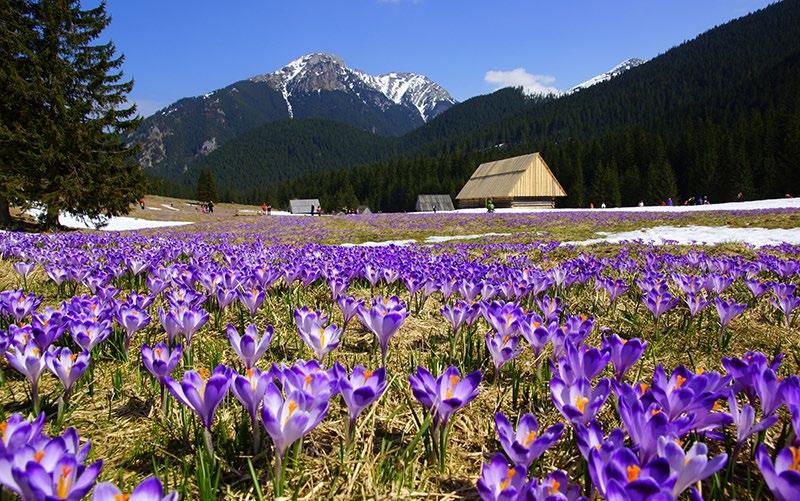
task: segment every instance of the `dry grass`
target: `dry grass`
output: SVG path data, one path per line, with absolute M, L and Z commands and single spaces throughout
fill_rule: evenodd
M 391 344 L 387 393 L 359 418 L 357 437 L 352 451 L 343 449 L 347 412 L 337 396 L 325 421 L 304 440 L 302 452 L 290 468 L 288 491 L 299 499 L 462 499 L 475 497 L 474 485 L 483 462 L 500 448 L 494 437 L 494 415 L 498 410 L 512 416 L 532 411 L 543 427 L 564 420 L 550 402 L 547 381 L 537 378 L 536 362 L 528 351 L 503 372 L 499 386 L 491 385 L 493 369 L 486 353 L 482 354 L 484 378 L 479 397 L 455 416 L 445 472 L 441 472 L 427 459 L 423 446 L 412 446 L 422 408 L 412 398 L 407 379 L 414 365 L 430 366 L 431 361 L 448 359 L 448 325 L 438 312 L 442 301 L 431 298 L 419 313 L 411 315 Z M 78 384 L 65 423 L 93 442 L 92 457 L 106 460 L 101 478 L 129 487 L 156 471 L 169 487 L 181 490 L 185 499 L 196 499 L 195 456 L 202 443 L 196 438 L 196 419 L 173 400 L 168 420 L 161 418 L 157 387 L 141 365 L 138 347 L 142 342 L 163 340 L 164 334 L 155 316 L 153 325 L 137 335 L 128 361 L 116 360 L 106 349 L 95 353 L 93 381 L 86 374 Z M 593 315 L 597 324 L 587 343 L 599 345 L 601 325 L 627 337 L 642 337 L 650 342 L 650 352 L 637 368 L 645 379 L 659 362 L 669 369 L 681 364 L 708 370 L 722 370 L 719 357 L 751 351 L 798 353 L 799 331 L 782 327 L 765 299 L 731 324 L 732 342 L 724 354 L 716 347 L 717 327 L 713 308 L 706 311 L 700 327 L 685 327 L 683 311 L 670 312 L 658 331 L 635 293 L 628 293 L 609 308 L 606 296 L 587 285 L 570 288 L 563 297 L 570 313 Z M 247 419 L 237 401 L 230 395 L 217 412 L 213 435 L 223 471 L 220 499 L 254 499 L 253 483 L 248 472 Z M 268 322 L 276 328 L 272 346 L 259 365 L 266 370 L 272 362 L 292 362 L 312 355 L 299 341 L 286 300 L 293 297 L 292 306 L 311 305 L 326 309 L 330 307 L 329 292 L 322 285 L 298 291 L 281 286 L 271 290 L 255 321 L 262 330 Z M 222 330 L 227 322 L 239 323 L 235 306 L 226 311 L 219 329 L 209 323 L 192 342 L 197 367 L 209 367 L 214 359 L 233 367 L 239 366 Z M 381 363 L 370 334 L 355 319 L 348 327 L 341 346 L 329 356 L 349 367 L 361 363 L 373 368 Z M 536 467 L 542 473 L 557 468 L 568 470 L 575 481 L 580 459 L 567 432 L 556 448 L 548 451 Z M 30 410 L 27 384 L 4 365 L 7 379 L 0 392 L 0 414 Z M 60 388 L 48 372 L 42 378 L 43 410 L 53 415 Z M 29 288 L 46 295 L 48 305 L 57 303 L 56 290 L 39 268 L 29 280 Z M 264 494 L 270 496 L 268 456 L 252 457 Z M 8 262 L 0 261 L 0 290 L 19 286 Z M 366 299 L 372 296 L 372 290 L 359 283 L 347 292 Z M 513 371 L 518 371 L 521 390 L 516 400 L 509 389 Z M 750 295 L 739 281 L 728 294 L 745 301 Z M 781 371 L 786 374 L 799 372 L 796 358 L 788 356 Z M 574 251 L 558 250 L 547 257 L 551 263 L 574 256 Z M 607 425 L 616 424 L 611 404 L 606 406 L 602 419 Z M 400 294 L 407 300 L 407 292 L 392 288 L 383 292 Z M 503 251 L 489 258 L 504 260 L 510 251 Z M 613 254 L 615 247 L 603 246 L 597 252 Z M 753 251 L 732 246 L 729 251 L 745 254 Z M 333 309 L 334 322 L 341 324 L 338 308 Z M 61 431 L 49 420 L 48 432 Z M 755 468 L 744 458 L 744 468 Z M 481 323 L 479 336 L 487 329 Z

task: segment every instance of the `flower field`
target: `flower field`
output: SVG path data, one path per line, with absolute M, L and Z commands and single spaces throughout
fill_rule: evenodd
M 800 499 L 800 340 L 798 334 L 800 247 L 602 245 L 563 245 L 559 240 L 590 237 L 594 231 L 686 222 L 788 228 L 799 225 L 798 210 L 692 215 L 585 213 L 495 216 L 458 214 L 319 218 L 280 217 L 209 222 L 178 229 L 124 233 L 77 232 L 57 234 L 0 233 L 0 347 L 4 353 L 0 391 L 0 497 L 12 493 L 30 499 L 138 499 L 353 499 L 374 498 L 539 500 L 544 499 Z M 433 245 L 347 247 L 333 244 L 492 232 L 512 235 Z

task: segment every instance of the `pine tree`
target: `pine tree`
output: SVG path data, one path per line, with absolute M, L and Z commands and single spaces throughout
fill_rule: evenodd
M 215 180 L 211 172 L 205 169 L 200 172 L 197 183 L 196 195 L 197 199 L 201 202 L 217 201 L 218 200 Z
M 131 204 L 143 195 L 146 179 L 134 157 L 135 149 L 126 144 L 125 136 L 138 126 L 135 106 L 127 104 L 127 95 L 133 87 L 132 80 L 124 81 L 120 69 L 124 57 L 117 56 L 114 44 L 96 42 L 110 22 L 104 2 L 92 9 L 82 9 L 79 0 L 42 0 L 28 4 L 34 29 L 31 38 L 31 66 L 36 71 L 34 83 L 36 104 L 29 113 L 36 114 L 30 122 L 39 132 L 36 143 L 28 145 L 29 151 L 35 151 L 36 164 L 27 170 L 24 188 L 27 198 L 47 204 L 47 225 L 52 226 L 57 223 L 58 213 L 63 210 L 93 218 L 128 213 Z
M 31 17 L 31 6 L 27 0 L 0 0 L 0 83 L 0 175 L 0 227 L 7 227 L 11 226 L 10 204 L 23 201 L 26 174 L 37 166 L 34 145 L 40 143 L 39 130 L 34 121 L 36 108 L 34 78 L 36 73 L 32 63 L 32 42 L 34 35 L 34 26 Z

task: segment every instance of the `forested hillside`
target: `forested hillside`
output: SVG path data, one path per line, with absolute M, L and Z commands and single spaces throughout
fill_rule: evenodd
M 314 174 L 281 184 L 264 192 L 275 204 L 296 196 L 319 196 L 325 205 L 336 206 L 342 202 L 335 197 L 352 184 L 356 198 L 378 210 L 411 210 L 417 193 L 444 192 L 455 195 L 480 162 L 540 150 L 571 196 L 561 203 L 567 206 L 583 206 L 604 201 L 610 205 L 655 203 L 668 197 L 683 199 L 702 194 L 714 201 L 733 200 L 740 191 L 746 199 L 781 196 L 788 192 L 800 192 L 800 94 L 800 1 L 788 0 L 712 30 L 612 80 L 568 96 L 523 104 L 523 110 L 495 121 L 481 109 L 448 127 L 459 132 L 451 136 L 444 133 L 425 135 L 469 103 L 458 104 L 426 126 L 402 138 L 403 149 L 416 154 L 405 159 L 351 168 L 343 172 Z M 509 98 L 496 92 L 483 103 L 490 107 L 492 99 Z
M 399 138 L 382 139 L 346 133 L 329 154 L 324 138 L 315 143 L 315 133 L 327 138 L 340 137 L 331 123 L 320 122 L 299 137 L 317 146 L 309 152 L 325 159 L 311 167 L 288 160 L 275 168 L 284 172 L 257 177 L 258 156 L 280 146 L 281 136 L 261 140 L 257 131 L 249 139 L 264 146 L 261 150 L 236 146 L 249 154 L 231 152 L 207 157 L 222 187 L 242 201 L 255 202 L 266 200 L 279 207 L 292 197 L 319 197 L 327 208 L 364 202 L 374 210 L 410 210 L 418 193 L 444 192 L 455 195 L 480 162 L 540 150 L 569 193 L 564 206 L 583 206 L 604 201 L 610 205 L 632 205 L 641 200 L 651 204 L 670 197 L 682 199 L 701 194 L 715 201 L 733 200 L 740 191 L 745 198 L 781 196 L 787 192 L 800 192 L 800 77 L 800 0 L 788 0 L 711 30 L 611 80 L 560 98 L 528 98 L 518 89 L 506 89 L 457 104 L 422 127 Z M 291 178 L 313 168 L 315 172 Z

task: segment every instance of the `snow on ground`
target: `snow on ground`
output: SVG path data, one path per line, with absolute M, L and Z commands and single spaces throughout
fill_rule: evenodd
M 161 208 L 153 207 L 147 207 L 148 210 L 156 211 L 160 211 L 162 210 Z
M 101 228 L 96 228 L 95 224 L 89 219 L 63 212 L 59 216 L 59 222 L 62 226 L 75 229 L 98 229 L 104 231 L 125 231 L 167 227 L 181 226 L 191 224 L 193 222 L 177 221 L 157 221 L 123 216 L 107 218 L 102 219 L 105 224 Z M 24 211 L 28 214 L 38 219 L 43 212 L 43 208 L 35 207 Z
M 165 208 L 172 211 L 179 211 L 179 209 L 175 208 L 170 205 L 166 204 L 161 204 L 161 207 Z
M 191 222 L 179 221 L 156 221 L 130 217 L 121 216 L 108 218 L 106 224 L 98 229 L 104 231 L 125 231 L 167 227 L 181 226 L 191 224 Z M 96 229 L 92 222 L 63 212 L 59 217 L 59 221 L 64 227 L 79 229 Z
M 450 236 L 430 236 L 426 238 L 424 242 L 427 244 L 443 243 L 444 242 L 456 240 L 470 240 L 484 237 L 493 236 L 510 236 L 512 233 L 499 233 L 489 232 L 491 233 L 479 234 L 462 235 Z
M 435 244 L 455 240 L 471 240 L 485 237 L 496 236 L 510 236 L 512 233 L 495 233 L 463 235 L 441 236 L 430 236 L 425 238 L 423 244 Z M 349 243 L 339 244 L 343 247 L 355 247 L 359 246 L 370 247 L 378 247 L 394 245 L 397 246 L 405 246 L 418 243 L 416 239 L 406 239 L 404 240 L 392 240 L 376 242 L 369 241 L 358 244 Z
M 561 209 L 539 208 L 504 208 L 496 209 L 495 213 L 526 213 L 549 212 L 572 212 L 595 211 L 620 212 L 691 212 L 714 211 L 749 210 L 788 208 L 800 208 L 800 197 L 796 198 L 786 198 L 739 202 L 733 202 L 705 205 L 625 207 L 601 209 L 583 209 L 565 208 Z M 445 212 L 468 213 L 486 213 L 486 208 L 473 208 L 471 209 L 458 209 L 454 211 L 437 211 L 441 213 Z M 432 214 L 432 212 L 418 212 L 422 214 Z
M 405 246 L 410 245 L 416 243 L 416 240 L 412 239 L 407 239 L 405 240 L 395 240 L 375 242 L 371 241 L 364 242 L 359 244 L 347 243 L 340 244 L 341 247 L 382 247 L 394 245 L 397 246 Z
M 800 244 L 800 228 L 782 229 L 752 228 L 735 228 L 724 226 L 701 226 L 694 225 L 685 227 L 667 226 L 661 226 L 630 231 L 613 233 L 609 232 L 598 232 L 599 238 L 564 243 L 579 245 L 588 245 L 598 243 L 616 243 L 634 241 L 661 245 L 666 243 L 687 244 L 701 244 L 712 245 L 724 243 L 745 243 L 758 247 L 770 245 L 778 245 L 783 243 Z

